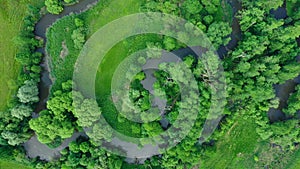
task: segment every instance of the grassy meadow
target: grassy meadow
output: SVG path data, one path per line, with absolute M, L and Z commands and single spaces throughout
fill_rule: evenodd
M 24 0 L 20 1 L 8 0 L 0 0 L 0 43 L 0 75 L 1 73 L 0 80 L 0 111 L 3 111 L 6 107 L 10 99 L 15 93 L 17 89 L 16 80 L 18 75 L 21 70 L 20 66 L 15 60 L 15 56 L 17 52 L 17 47 L 14 43 L 14 39 L 18 34 L 22 27 L 23 22 L 23 18 L 26 14 L 26 11 L 28 4 L 40 4 L 43 0 Z

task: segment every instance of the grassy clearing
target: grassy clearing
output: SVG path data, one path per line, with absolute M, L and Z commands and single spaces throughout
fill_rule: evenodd
M 300 169 L 300 159 L 299 161 L 300 157 L 300 149 L 298 149 L 291 157 L 287 166 L 286 169 Z
M 230 130 L 222 137 L 217 142 L 214 147 L 206 151 L 206 158 L 201 160 L 201 168 L 206 169 L 235 169 L 239 168 L 248 169 L 255 169 L 266 168 L 267 165 L 268 168 L 281 169 L 300 169 L 300 164 L 299 160 L 300 156 L 300 149 L 295 152 L 286 152 L 282 151 L 279 147 L 271 147 L 269 143 L 264 141 L 261 141 L 259 137 L 256 133 L 256 125 L 253 120 L 244 120 L 241 116 L 232 126 Z
M 294 16 L 295 12 L 297 12 L 298 8 L 300 4 L 300 1 L 294 1 L 294 2 L 291 0 L 287 0 L 286 3 L 286 7 L 288 16 Z
M 230 168 L 234 169 L 239 168 L 254 168 L 255 161 L 254 160 L 254 153 L 257 146 L 259 136 L 255 133 L 256 124 L 252 121 L 246 121 L 240 118 L 231 128 L 216 144 L 211 152 L 207 155 L 208 159 L 203 160 L 201 168 L 208 168 L 219 169 Z
M 16 80 L 18 75 L 20 71 L 20 66 L 15 60 L 15 55 L 17 51 L 17 47 L 14 43 L 13 40 L 18 34 L 22 26 L 23 20 L 27 6 L 27 4 L 36 4 L 42 2 L 41 0 L 28 0 L 18 1 L 4 0 L 0 0 L 0 32 L 0 74 L 1 74 L 0 79 L 0 111 L 3 111 L 6 107 L 10 99 L 15 93 L 17 89 L 16 84 Z
M 47 37 L 48 39 L 46 49 L 47 47 L 47 52 L 51 59 L 50 65 L 51 69 L 51 75 L 55 78 L 55 82 L 52 87 L 53 92 L 54 91 L 61 87 L 61 84 L 66 81 L 72 78 L 73 69 L 78 55 L 79 54 L 79 50 L 74 48 L 74 44 L 71 35 L 73 31 L 76 27 L 74 21 L 74 15 L 70 16 L 68 16 L 63 18 L 54 24 L 47 32 Z M 68 52 L 68 56 L 61 56 L 61 52 L 63 49 L 63 43 L 67 48 Z
M 3 169 L 33 169 L 30 167 L 26 166 L 19 164 L 18 164 L 14 162 L 4 161 L 0 160 L 0 168 Z
M 28 162 L 23 162 L 25 163 L 18 162 L 14 160 L 13 148 L 5 147 L 0 147 L 0 169 L 32 169 L 32 167 L 28 166 L 31 164 Z

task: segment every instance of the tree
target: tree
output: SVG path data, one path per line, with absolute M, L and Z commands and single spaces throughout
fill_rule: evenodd
M 20 100 L 20 102 L 25 103 L 34 103 L 39 101 L 38 93 L 39 95 L 39 93 L 37 85 L 35 81 L 31 80 L 26 80 L 28 81 L 25 81 L 23 86 L 19 88 L 17 95 L 17 96 Z
M 8 140 L 8 144 L 12 145 L 13 146 L 18 145 L 25 142 L 29 139 L 30 135 L 31 134 L 26 134 L 18 133 L 11 131 L 5 131 L 1 133 L 1 135 L 4 139 Z
M 64 2 L 69 3 L 74 3 L 78 1 L 79 0 L 64 0 Z
M 201 11 L 203 7 L 199 1 L 200 0 L 187 0 L 183 2 L 182 6 L 182 10 L 185 15 L 186 18 L 189 19 L 191 15 L 197 14 Z
M 170 51 L 175 49 L 176 47 L 176 40 L 173 38 L 169 37 L 165 37 L 163 42 L 164 44 L 165 49 Z
M 231 38 L 229 37 L 230 33 L 231 35 L 232 29 L 228 23 L 224 22 L 213 22 L 209 27 L 207 33 L 207 35 L 210 40 L 217 50 L 221 45 L 222 45 L 226 46 L 229 42 Z
M 33 110 L 30 106 L 22 104 L 20 105 L 18 105 L 11 110 L 11 114 L 12 116 L 20 119 L 21 120 L 23 120 L 24 117 L 28 117 L 32 114 Z
M 77 28 L 79 29 L 75 29 L 72 34 L 71 37 L 74 43 L 74 47 L 77 49 L 81 49 L 82 48 L 85 41 L 85 35 L 83 31 L 84 31 L 83 28 Z
M 74 125 L 73 127 L 72 122 L 69 118 L 60 119 L 54 116 L 52 112 L 46 110 L 40 113 L 41 114 L 38 118 L 32 119 L 29 122 L 30 128 L 34 130 L 36 133 L 40 142 L 45 144 L 53 142 L 55 139 L 60 138 L 64 138 L 62 139 L 68 138 L 72 136 L 74 131 Z
M 98 105 L 95 99 L 86 99 L 79 105 L 73 105 L 76 107 L 74 112 L 73 113 L 75 117 L 77 117 L 78 120 L 77 121 L 78 125 L 84 127 L 88 127 L 92 126 L 94 122 L 95 122 L 101 118 L 101 110 Z
M 299 112 L 300 108 L 300 85 L 297 85 L 296 90 L 296 92 L 290 95 L 289 99 L 288 100 L 288 104 L 287 108 L 283 109 L 284 112 L 289 115 L 295 115 L 298 110 Z
M 258 8 L 253 8 L 249 9 L 246 9 L 239 12 L 239 16 L 238 17 L 240 20 L 241 30 L 244 31 L 245 31 L 255 24 L 258 23 L 259 23 L 263 20 L 265 11 L 262 10 Z
M 84 21 L 78 18 L 75 18 L 74 22 L 76 27 L 83 27 L 84 25 Z
M 63 90 L 59 90 L 54 93 L 52 98 L 47 102 L 47 106 L 48 110 L 42 111 L 39 117 L 29 121 L 30 128 L 34 130 L 37 134 L 39 140 L 43 143 L 51 143 L 57 140 L 68 138 L 72 136 L 74 131 L 77 126 L 75 122 L 76 118 L 74 117 L 72 112 L 74 111 L 72 95 L 71 88 L 72 81 L 68 81 L 62 84 Z
M 58 0 L 45 0 L 45 5 L 47 8 L 48 12 L 52 13 L 53 14 L 58 14 L 62 12 L 63 11 L 63 7 L 60 1 Z

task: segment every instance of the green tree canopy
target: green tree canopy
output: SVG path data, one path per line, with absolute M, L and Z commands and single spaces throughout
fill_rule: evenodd
M 20 100 L 20 102 L 25 103 L 34 103 L 39 101 L 39 97 L 38 96 L 39 92 L 38 90 L 37 83 L 35 81 L 31 80 L 26 80 L 28 81 L 25 81 L 23 86 L 19 88 L 17 95 L 17 96 Z

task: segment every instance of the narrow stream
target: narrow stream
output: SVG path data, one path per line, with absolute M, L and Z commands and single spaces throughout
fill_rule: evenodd
M 231 28 L 232 26 L 232 32 L 230 36 L 231 38 L 230 42 L 225 46 L 221 46 L 218 50 L 217 52 L 220 58 L 222 59 L 227 55 L 229 51 L 233 50 L 238 44 L 239 41 L 241 40 L 242 34 L 240 27 L 240 25 L 238 19 L 235 17 L 239 10 L 243 9 L 242 8 L 241 2 L 238 0 L 227 0 L 227 4 L 228 2 L 232 8 L 232 13 L 233 11 L 232 18 L 233 18 Z
M 274 88 L 276 96 L 277 97 L 279 98 L 279 106 L 277 109 L 273 108 L 271 108 L 268 112 L 268 116 L 271 123 L 279 121 L 286 120 L 287 118 L 285 114 L 283 113 L 282 109 L 286 107 L 287 106 L 287 102 L 290 96 L 295 90 L 296 85 L 300 84 L 300 75 L 294 79 L 286 81 L 284 84 L 278 84 L 274 85 Z M 285 19 L 288 17 L 286 7 L 286 1 L 284 1 L 284 3 L 282 6 L 275 10 L 271 10 L 270 12 L 274 17 L 276 19 Z M 297 59 L 298 62 L 300 62 L 300 56 L 298 56 Z M 298 45 L 299 46 L 300 46 L 299 39 L 300 38 L 297 39 Z

